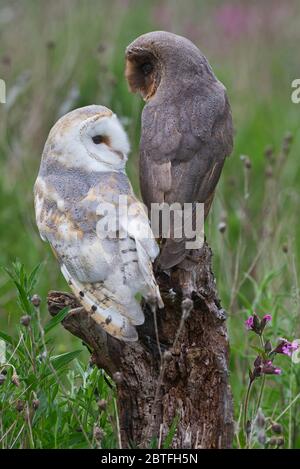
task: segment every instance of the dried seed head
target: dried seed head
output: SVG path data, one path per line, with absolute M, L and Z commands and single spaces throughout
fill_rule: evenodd
M 35 307 L 39 307 L 41 302 L 41 297 L 40 299 L 39 295 L 35 294 L 31 297 L 31 302 Z
M 240 158 L 243 163 L 244 163 L 244 167 L 247 169 L 251 169 L 252 166 L 251 161 L 249 157 L 245 155 L 241 155 Z
M 272 446 L 276 446 L 277 444 L 277 437 L 274 436 L 269 439 L 269 444 Z
M 274 433 L 278 434 L 282 434 L 283 430 L 282 425 L 278 423 L 274 423 L 271 428 Z
M 34 399 L 32 402 L 32 406 L 34 410 L 37 410 L 39 408 L 40 404 L 40 403 L 39 399 Z
M 255 422 L 258 428 L 263 429 L 265 426 L 265 417 L 261 409 L 259 409 L 256 420 L 256 422 Z
M 115 383 L 120 384 L 123 382 L 123 374 L 120 372 L 115 372 L 113 375 L 113 379 Z
M 15 386 L 19 387 L 20 385 L 19 377 L 18 376 L 16 372 L 14 370 L 11 381 Z
M 99 410 L 103 411 L 106 410 L 107 405 L 107 401 L 104 399 L 100 399 L 97 403 L 97 404 L 99 408 Z
M 293 141 L 293 137 L 291 133 L 287 133 L 283 140 L 282 147 L 282 151 L 285 156 L 287 156 L 289 154 L 292 141 Z
M 28 327 L 30 323 L 31 319 L 31 316 L 27 315 L 25 315 L 20 318 L 20 322 L 23 326 Z
M 225 233 L 227 226 L 225 222 L 226 221 L 223 221 L 218 224 L 218 228 L 219 232 L 223 234 L 224 233 Z
M 16 405 L 16 409 L 18 412 L 22 412 L 23 411 L 25 406 L 25 402 L 21 400 L 17 400 Z
M 273 176 L 273 170 L 272 166 L 268 165 L 265 170 L 265 174 L 267 178 L 272 178 Z
M 244 165 L 246 169 L 251 169 L 252 165 L 251 160 L 248 158 L 247 157 L 244 161 Z
M 259 443 L 262 445 L 265 445 L 266 441 L 266 436 L 264 431 L 260 431 L 258 434 L 257 438 Z
M 1 373 L 0 376 L 0 386 L 3 385 L 6 379 L 6 376 L 5 375 Z
M 94 438 L 98 441 L 101 441 L 103 439 L 104 433 L 102 429 L 98 426 L 96 426 L 98 425 L 94 426 L 93 433 Z
M 247 420 L 246 425 L 246 430 L 245 428 L 246 434 L 249 437 L 251 433 L 252 425 L 250 420 Z
M 279 437 L 278 439 L 277 437 L 277 445 L 279 446 L 283 446 L 284 444 L 284 438 L 283 437 Z
M 272 164 L 274 155 L 274 150 L 272 146 L 270 145 L 266 147 L 265 151 L 265 155 L 266 159 L 268 159 Z

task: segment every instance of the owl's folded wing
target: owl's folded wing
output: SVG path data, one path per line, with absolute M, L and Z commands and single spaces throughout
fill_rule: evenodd
M 127 232 L 128 236 L 134 240 L 137 249 L 138 261 L 140 271 L 149 290 L 149 297 L 156 301 L 159 307 L 163 308 L 163 303 L 153 271 L 152 263 L 159 254 L 159 248 L 152 231 L 150 225 L 146 210 L 141 202 L 133 196 L 128 196 L 128 211 L 126 219 L 121 217 L 120 218 L 120 224 L 123 230 Z
M 129 310 L 119 301 L 118 296 L 105 287 L 105 267 L 103 263 L 112 254 L 103 245 L 97 234 L 96 226 L 97 218 L 93 201 L 83 199 L 78 201 L 75 207 L 68 205 L 51 186 L 47 185 L 47 179 L 38 178 L 35 188 L 35 201 L 37 225 L 42 239 L 49 242 L 56 257 L 59 261 L 62 273 L 77 298 L 86 310 L 90 311 L 95 321 L 101 325 L 106 332 L 115 337 L 128 341 L 137 340 L 138 336 L 134 324 L 140 324 L 144 320 L 133 310 Z M 94 203 L 101 203 L 96 196 Z M 138 315 L 137 323 L 135 320 Z
M 225 158 L 232 152 L 232 121 L 230 108 L 224 87 L 216 80 L 205 85 L 204 90 L 195 82 L 185 95 L 176 96 L 176 102 L 165 105 L 148 104 L 143 108 L 142 123 L 143 128 L 140 149 L 140 173 L 141 187 L 143 199 L 149 209 L 152 202 L 165 202 L 171 204 L 175 202 L 186 203 L 201 202 L 205 204 L 205 214 L 208 213 L 223 166 Z M 162 249 L 160 260 L 161 267 L 166 269 L 176 265 L 185 258 L 185 238 L 181 239 L 167 239 Z

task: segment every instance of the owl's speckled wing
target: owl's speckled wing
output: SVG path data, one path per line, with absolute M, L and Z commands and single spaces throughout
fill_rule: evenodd
M 86 310 L 91 311 L 94 319 L 110 334 L 121 339 L 130 341 L 138 339 L 134 325 L 143 324 L 144 317 L 139 304 L 133 295 L 139 290 L 145 296 L 155 297 L 161 305 L 160 294 L 153 275 L 151 261 L 158 255 L 158 248 L 154 239 L 143 240 L 138 229 L 139 225 L 149 225 L 148 219 L 140 204 L 133 196 L 131 187 L 125 173 L 85 173 L 82 169 L 69 171 L 62 166 L 56 170 L 54 175 L 40 173 L 35 186 L 35 205 L 38 228 L 43 239 L 50 243 L 60 263 L 62 272 L 77 297 Z M 116 207 L 116 214 L 125 235 L 122 239 L 105 238 L 98 223 L 102 216 L 98 206 L 104 203 Z M 129 194 L 131 202 L 136 204 L 135 213 L 129 218 L 128 227 L 123 220 L 118 218 L 118 194 Z
M 225 89 L 221 83 L 215 80 L 205 83 L 195 81 L 182 94 L 176 95 L 176 99 L 168 101 L 168 105 L 156 104 L 156 96 L 144 107 L 142 118 L 142 133 L 140 147 L 140 183 L 144 202 L 150 208 L 152 202 L 183 203 L 201 202 L 205 204 L 205 212 L 207 216 L 223 166 L 225 158 L 231 153 L 233 143 L 232 138 L 233 134 L 231 113 Z M 181 262 L 185 257 L 185 239 L 167 239 L 162 249 L 159 261 L 162 268 L 169 268 Z

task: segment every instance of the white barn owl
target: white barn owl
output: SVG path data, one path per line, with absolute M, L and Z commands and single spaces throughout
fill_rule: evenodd
M 145 236 L 144 228 L 150 233 L 149 220 L 142 204 L 136 199 L 125 171 L 129 145 L 127 136 L 116 116 L 108 109 L 102 106 L 93 105 L 74 110 L 63 117 L 54 125 L 46 142 L 37 179 L 34 188 L 36 219 L 39 231 L 43 240 L 49 242 L 60 264 L 62 273 L 76 296 L 84 308 L 91 313 L 93 318 L 108 334 L 126 341 L 134 341 L 138 338 L 135 326 L 144 323 L 144 316 L 136 297 L 139 292 L 153 305 L 163 306 L 159 290 L 154 277 L 151 263 L 160 252 L 154 237 Z M 104 213 L 100 210 L 104 203 L 116 208 L 117 230 L 109 238 L 102 223 Z M 127 196 L 128 204 L 133 209 L 125 219 L 126 214 L 118 213 L 120 196 Z M 123 231 L 123 236 L 119 235 L 119 230 Z

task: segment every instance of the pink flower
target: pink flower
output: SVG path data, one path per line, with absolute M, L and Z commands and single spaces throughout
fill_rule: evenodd
M 266 323 L 272 320 L 272 316 L 269 314 L 268 314 L 264 316 L 263 319 Z
M 265 315 L 262 319 L 259 318 L 256 313 L 254 313 L 245 321 L 245 325 L 248 330 L 251 330 L 257 334 L 260 335 L 262 334 L 267 323 L 272 320 L 272 316 L 269 314 Z
M 283 338 L 281 338 L 279 343 L 275 349 L 274 350 L 275 353 L 283 354 L 289 356 L 291 356 L 293 352 L 297 350 L 299 347 L 299 343 L 298 345 L 297 341 L 290 342 Z
M 253 380 L 258 377 L 262 376 L 263 374 L 272 375 L 279 375 L 283 372 L 280 368 L 274 366 L 272 361 L 270 360 L 263 360 L 259 355 L 254 362 L 254 369 L 252 374 L 251 372 L 251 377 Z
M 251 330 L 253 328 L 254 322 L 254 318 L 255 317 L 251 316 L 245 321 L 245 325 L 248 330 Z
M 262 372 L 264 374 L 273 374 L 280 375 L 282 372 L 283 371 L 279 368 L 274 366 L 271 360 L 269 360 L 263 363 Z
M 247 329 L 252 331 L 259 335 L 260 335 L 262 331 L 264 326 L 262 328 L 263 321 L 261 321 L 254 311 L 254 313 L 250 316 L 249 316 L 247 320 L 245 321 L 245 325 Z

